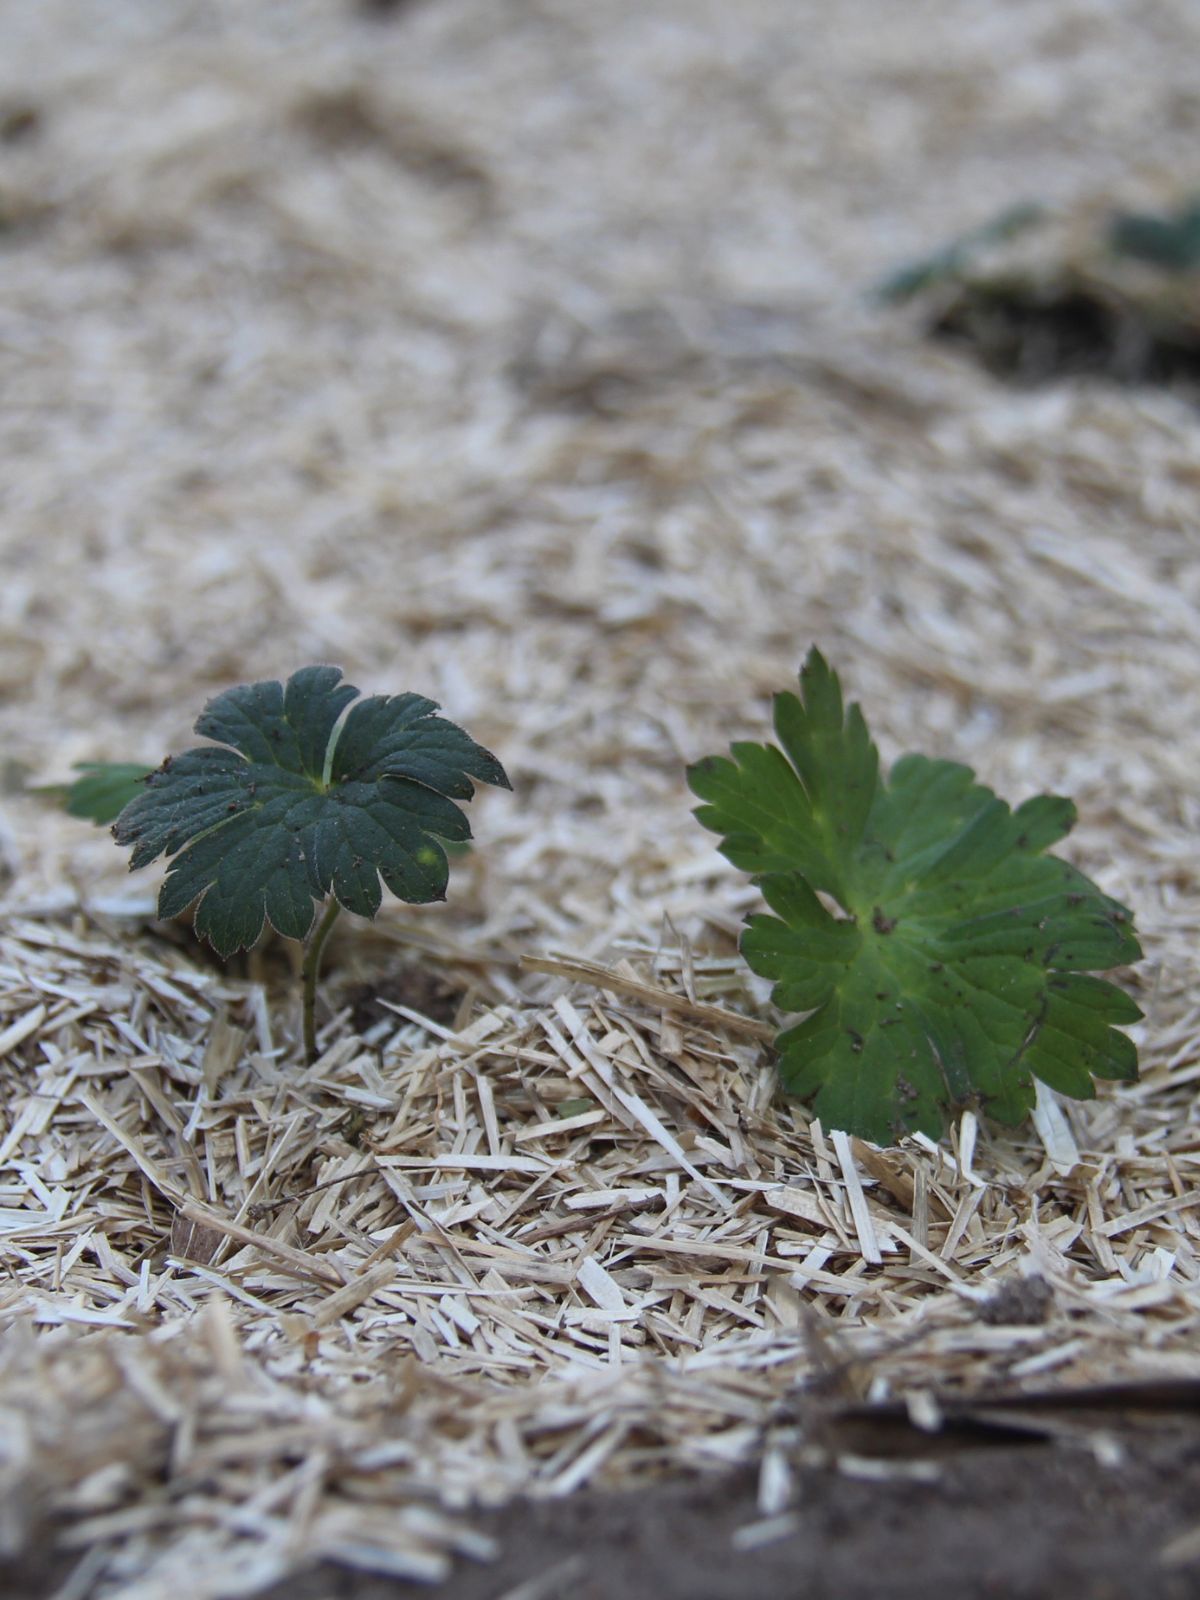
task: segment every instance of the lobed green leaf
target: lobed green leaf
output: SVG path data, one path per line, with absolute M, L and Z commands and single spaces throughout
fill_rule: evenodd
M 979 1102 L 1000 1121 L 1016 1122 L 1033 1106 L 1035 1078 L 1077 1098 L 1094 1095 L 1094 1078 L 1136 1078 L 1135 1046 L 1117 1029 L 1138 1019 L 1138 1007 L 1115 986 L 1085 974 L 1126 964 L 1141 956 L 1130 913 L 1067 862 L 1043 853 L 1070 831 L 1075 807 L 1062 797 L 1038 796 L 1012 810 L 961 765 L 909 754 L 895 764 L 885 784 L 860 711 L 844 707 L 837 678 L 814 649 L 802 673 L 802 698 L 779 696 L 774 723 L 783 748 L 745 744 L 689 770 L 701 822 L 720 834 L 728 859 L 758 875 L 770 914 L 751 916 L 740 945 L 751 969 L 774 982 L 773 1000 L 784 1011 L 809 1014 L 778 1037 L 781 1075 L 788 1090 L 809 1097 L 825 1123 L 885 1144 L 908 1132 L 941 1133 L 946 1113 Z
M 270 681 L 234 688 L 211 701 L 196 723 L 196 732 L 219 743 L 169 758 L 116 820 L 117 843 L 132 847 L 131 868 L 142 867 L 161 855 L 173 858 L 160 894 L 159 915 L 170 917 L 196 904 L 195 927 L 224 956 L 255 942 L 267 921 L 286 937 L 303 938 L 312 926 L 316 900 L 331 893 L 344 908 L 372 918 L 380 907 L 383 886 L 410 904 L 444 899 L 449 869 L 443 844 L 468 841 L 471 829 L 456 801 L 471 799 L 472 778 L 509 788 L 501 763 L 454 724 L 438 716 L 435 703 L 414 695 L 364 697 L 333 667 L 308 667 L 294 674 L 285 685 Z

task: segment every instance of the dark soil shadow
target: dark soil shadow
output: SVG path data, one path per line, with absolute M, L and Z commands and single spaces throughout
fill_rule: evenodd
M 580 1493 L 564 1500 L 526 1503 L 472 1517 L 472 1525 L 497 1538 L 502 1550 L 495 1564 L 461 1566 L 447 1583 L 435 1589 L 325 1567 L 265 1593 L 264 1600 L 469 1600 L 735 1600 L 925 1600 L 951 1594 L 962 1600 L 1049 1600 L 1062 1595 L 1083 1600 L 1180 1600 L 1200 1594 L 1200 1564 L 1164 1565 L 1161 1551 L 1200 1521 L 1200 1436 L 1193 1427 L 1186 1435 L 1164 1431 L 1130 1444 L 1120 1464 L 1101 1465 L 1092 1451 L 1079 1445 L 1013 1445 L 972 1450 L 944 1459 L 935 1480 L 853 1477 L 829 1470 L 803 1470 L 786 1536 L 754 1547 L 734 1535 L 758 1521 L 754 1474 L 670 1483 L 621 1494 Z
M 990 373 L 1019 383 L 1038 384 L 1072 376 L 1099 375 L 1121 384 L 1200 387 L 1200 330 L 1182 321 L 1158 320 L 1108 298 L 1081 284 L 1044 288 L 1016 279 L 968 284 L 930 326 L 931 335 L 966 348 Z
M 380 1022 L 388 1021 L 399 1027 L 403 1021 L 391 1007 L 403 1006 L 447 1027 L 454 1023 L 466 991 L 458 975 L 438 968 L 424 961 L 413 961 L 372 981 L 357 984 L 345 993 L 341 1003 L 351 1009 L 351 1026 L 358 1035 L 365 1035 Z
M 986 1448 L 958 1448 L 938 1461 L 936 1477 L 885 1476 L 896 1438 L 879 1454 L 856 1458 L 861 1477 L 820 1467 L 800 1470 L 784 1535 L 756 1545 L 741 1532 L 760 1523 L 754 1471 L 652 1485 L 623 1493 L 588 1492 L 465 1515 L 500 1546 L 494 1563 L 460 1563 L 447 1582 L 434 1586 L 378 1577 L 327 1563 L 262 1592 L 262 1600 L 765 1600 L 925 1600 L 944 1595 L 963 1600 L 1191 1600 L 1200 1593 L 1200 1560 L 1163 1559 L 1164 1550 L 1200 1525 L 1200 1428 L 1182 1418 L 1133 1434 L 1113 1421 L 1122 1448 L 1101 1461 L 1081 1436 L 1041 1445 L 1014 1442 L 1017 1431 L 1000 1426 Z M 56 1551 L 48 1537 L 18 1562 L 0 1561 L 0 1594 L 47 1600 L 81 1558 Z

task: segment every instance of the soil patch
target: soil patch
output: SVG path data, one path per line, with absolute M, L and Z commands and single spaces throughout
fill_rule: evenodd
M 764 1594 L 805 1600 L 924 1599 L 932 1593 L 1028 1600 L 1068 1593 L 1090 1600 L 1181 1600 L 1196 1593 L 1196 1505 L 1200 1482 L 1200 1443 L 1194 1423 L 1189 1427 L 1165 1425 L 1135 1437 L 1108 1434 L 1110 1453 L 1103 1464 L 1077 1441 L 1053 1446 L 1005 1443 L 954 1451 L 936 1464 L 859 1459 L 859 1477 L 816 1467 L 799 1474 L 794 1505 L 776 1519 L 763 1518 L 757 1508 L 758 1476 L 754 1471 L 669 1483 L 633 1493 L 580 1492 L 564 1500 L 516 1503 L 472 1519 L 474 1528 L 499 1546 L 494 1562 L 459 1561 L 450 1579 L 434 1588 L 326 1563 L 264 1592 L 264 1600 L 562 1600 L 613 1600 L 652 1595 L 661 1600 L 754 1600 Z M 78 1558 L 43 1548 L 17 1564 L 0 1564 L 0 1589 L 36 1600 L 63 1582 Z
M 357 1035 L 366 1035 L 380 1023 L 396 1023 L 396 1006 L 402 1006 L 438 1023 L 449 1026 L 455 1019 L 465 991 L 453 976 L 423 965 L 410 965 L 381 981 L 357 985 L 344 999 L 351 1009 L 351 1024 Z
M 1200 386 L 1200 332 L 1182 321 L 1155 320 L 1082 287 L 1066 285 L 1047 291 L 1036 286 L 999 282 L 965 286 L 959 297 L 932 325 L 933 336 L 966 346 L 991 373 L 1024 383 L 1047 383 L 1071 376 L 1098 375 L 1126 385 Z

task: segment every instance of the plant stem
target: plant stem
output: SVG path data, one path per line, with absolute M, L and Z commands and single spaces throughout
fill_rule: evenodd
M 319 920 L 305 941 L 304 956 L 301 970 L 303 1001 L 303 1033 L 307 1065 L 313 1065 L 318 1055 L 315 1033 L 315 1006 L 316 984 L 325 945 L 341 909 L 336 899 L 331 898 Z

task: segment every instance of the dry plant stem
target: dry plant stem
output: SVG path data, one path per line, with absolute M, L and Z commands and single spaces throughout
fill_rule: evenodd
M 318 1054 L 315 1032 L 315 1004 L 316 984 L 320 969 L 324 948 L 341 908 L 337 900 L 331 900 L 305 942 L 304 957 L 301 970 L 303 1002 L 303 1031 L 306 1061 L 310 1065 L 316 1061 Z

